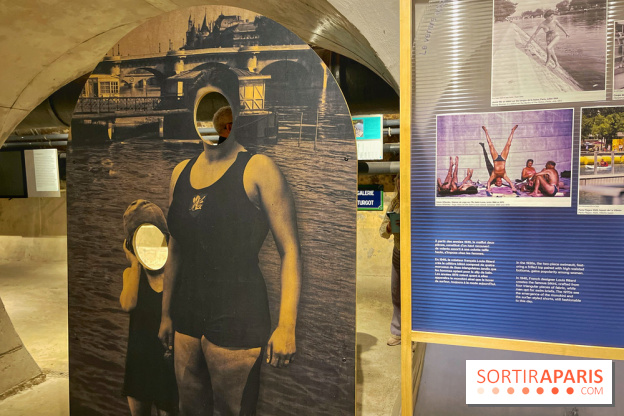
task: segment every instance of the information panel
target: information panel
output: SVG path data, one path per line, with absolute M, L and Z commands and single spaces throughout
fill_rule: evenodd
M 60 188 L 58 162 L 58 154 L 57 149 L 35 149 L 24 151 L 24 156 L 26 175 L 28 194 L 29 197 L 60 197 Z
M 358 160 L 383 160 L 383 115 L 368 115 L 366 116 L 357 116 L 352 118 L 356 139 Z
M 417 334 L 457 335 L 580 346 L 611 347 L 614 356 L 624 347 L 624 222 L 618 214 L 624 214 L 624 96 L 616 91 L 624 86 L 623 37 L 624 1 L 563 2 L 544 0 L 445 1 L 430 1 L 412 42 L 411 156 L 410 170 L 412 330 Z

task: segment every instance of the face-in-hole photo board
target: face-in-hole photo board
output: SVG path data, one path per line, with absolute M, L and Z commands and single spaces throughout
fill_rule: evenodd
M 130 407 L 151 405 L 174 413 L 179 406 L 226 414 L 291 415 L 353 415 L 355 403 L 355 263 L 356 166 L 354 133 L 347 105 L 333 77 L 310 47 L 276 22 L 248 11 L 227 7 L 202 7 L 166 14 L 145 24 L 114 45 L 91 75 L 77 104 L 72 123 L 72 139 L 68 154 L 68 197 L 70 396 L 71 414 L 127 415 Z M 196 381 L 200 387 L 194 396 L 188 387 Z M 230 105 L 231 115 L 216 112 Z

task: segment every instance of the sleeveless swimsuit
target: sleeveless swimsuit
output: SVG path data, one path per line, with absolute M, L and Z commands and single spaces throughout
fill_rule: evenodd
M 268 221 L 264 213 L 255 207 L 246 194 L 243 183 L 243 176 L 246 166 L 252 155 L 247 152 L 240 152 L 235 161 L 213 185 L 199 189 L 193 188 L 190 183 L 190 172 L 198 157 L 189 161 L 181 173 L 176 183 L 168 216 L 169 230 L 179 248 L 178 272 L 172 294 L 172 318 L 175 331 L 197 338 L 203 336 L 216 345 L 224 347 L 252 348 L 265 346 L 268 341 L 270 329 L 270 318 L 266 286 L 258 264 L 258 253 L 268 233 Z
M 554 39 L 556 35 L 557 37 L 558 35 L 553 28 L 552 30 L 550 30 L 546 31 L 546 42 L 548 46 Z
M 136 306 L 130 313 L 130 320 L 125 372 L 122 394 L 146 402 L 153 402 L 157 408 L 170 411 L 176 410 L 178 405 L 177 389 L 173 366 L 173 362 L 164 358 L 164 350 L 157 336 L 160 327 L 162 294 L 154 291 L 149 284 L 148 278 L 144 269 L 142 267 L 139 283 Z

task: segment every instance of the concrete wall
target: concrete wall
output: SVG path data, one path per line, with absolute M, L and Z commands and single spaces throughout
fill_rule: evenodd
M 0 199 L 0 263 L 19 261 L 39 262 L 58 261 L 66 261 L 67 255 L 66 235 L 67 231 L 65 191 L 60 198 L 28 198 Z M 42 382 L 45 378 L 40 369 L 24 346 L 13 325 L 0 298 L 0 397 L 12 394 L 24 386 Z M 7 278 L 6 273 L 0 277 Z
M 48 198 L 0 199 L 0 261 L 53 261 L 66 260 L 67 254 L 66 244 L 67 226 L 66 195 L 63 191 L 60 198 Z
M 1 299 L 0 302 L 0 344 L 0 400 L 6 395 L 10 394 L 12 389 L 23 384 L 29 382 L 34 383 L 43 381 L 44 377 L 40 369 L 22 343 L 13 326 L 7 314 Z
M 482 148 L 479 143 L 484 143 L 488 156 L 492 160 L 482 126 L 486 126 L 495 148 L 498 153 L 502 152 L 513 126 L 517 124 L 519 128 L 515 131 L 506 166 L 508 176 L 513 180 L 520 178 L 522 169 L 526 164 L 526 160 L 530 158 L 534 160 L 534 168 L 539 172 L 548 160 L 556 161 L 556 169 L 560 172 L 571 169 L 573 118 L 572 110 L 563 110 L 550 110 L 465 114 L 439 116 L 437 120 L 437 177 L 444 180 L 448 171 L 450 157 L 459 156 L 458 180 L 462 181 L 465 175 L 466 168 L 474 168 L 473 181 L 480 180 L 485 183 L 489 177 Z

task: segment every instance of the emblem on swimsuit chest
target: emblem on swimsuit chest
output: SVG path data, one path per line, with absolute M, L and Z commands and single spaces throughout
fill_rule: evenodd
M 207 196 L 203 195 L 205 196 L 196 195 L 193 199 L 191 207 L 190 206 L 190 211 L 198 211 L 202 209 L 205 197 Z

